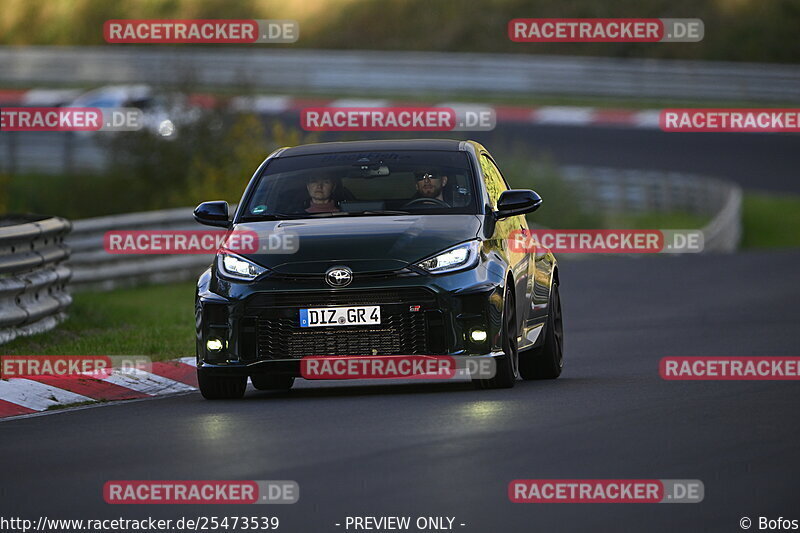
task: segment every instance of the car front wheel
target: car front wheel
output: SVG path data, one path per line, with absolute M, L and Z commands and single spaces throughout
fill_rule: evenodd
M 562 314 L 558 284 L 554 282 L 551 291 L 547 320 L 544 327 L 544 340 L 541 346 L 519 352 L 520 374 L 524 380 L 554 379 L 560 376 L 563 366 L 563 333 Z
M 507 286 L 504 301 L 504 308 L 502 317 L 502 339 L 503 355 L 495 358 L 496 366 L 495 376 L 489 379 L 475 379 L 474 383 L 480 388 L 488 389 L 505 388 L 512 388 L 517 378 L 518 370 L 517 328 L 515 303 L 512 289 Z

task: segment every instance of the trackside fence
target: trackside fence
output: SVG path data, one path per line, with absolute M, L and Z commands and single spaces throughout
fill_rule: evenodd
M 339 91 L 370 93 L 377 91 L 408 94 L 436 94 L 456 92 L 471 92 L 504 94 L 592 96 L 684 99 L 792 102 L 800 99 L 800 67 L 793 65 L 677 60 L 440 52 L 313 50 L 269 50 L 259 47 L 112 46 L 2 46 L 0 50 L 0 84 L 71 84 L 144 83 L 169 86 L 190 82 L 196 86 L 213 87 L 257 87 L 263 90 L 298 90 L 320 93 Z

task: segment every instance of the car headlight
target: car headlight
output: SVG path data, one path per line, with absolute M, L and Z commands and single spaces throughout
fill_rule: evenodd
M 217 256 L 217 264 L 220 271 L 226 276 L 231 278 L 250 281 L 254 279 L 266 271 L 266 268 L 256 264 L 237 255 L 229 252 L 219 252 Z
M 168 137 L 174 135 L 176 129 L 174 124 L 170 119 L 166 119 L 161 121 L 158 127 L 158 134 L 164 137 Z
M 430 273 L 435 274 L 450 272 L 463 269 L 472 268 L 478 262 L 480 244 L 479 241 L 473 241 L 456 246 L 420 262 L 415 265 Z

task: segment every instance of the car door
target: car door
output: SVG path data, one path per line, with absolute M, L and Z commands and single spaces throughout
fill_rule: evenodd
M 514 277 L 517 314 L 520 334 L 524 334 L 524 327 L 530 315 L 532 291 L 532 264 L 529 254 L 524 251 L 514 249 L 510 243 L 515 231 L 527 230 L 528 226 L 524 214 L 499 220 L 496 224 L 492 238 L 508 261 Z M 492 209 L 496 209 L 498 200 L 501 194 L 510 188 L 498 167 L 488 152 L 482 151 L 479 156 L 481 169 L 488 195 L 488 202 Z

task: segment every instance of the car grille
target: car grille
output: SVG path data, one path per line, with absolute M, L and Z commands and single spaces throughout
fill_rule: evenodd
M 396 304 L 404 303 L 411 304 L 435 303 L 435 295 L 427 289 L 416 288 L 409 289 L 381 290 L 377 291 L 367 290 L 348 290 L 309 292 L 262 293 L 252 296 L 248 302 L 248 308 L 289 307 L 303 308 L 309 307 L 365 305 Z
M 297 358 L 310 355 L 352 356 L 363 355 L 410 355 L 440 353 L 443 349 L 443 329 L 442 316 L 436 305 L 435 295 L 426 289 L 410 289 L 378 291 L 334 291 L 306 293 L 255 294 L 248 303 L 247 312 L 255 326 L 254 337 L 255 353 L 240 355 L 244 358 L 271 359 Z M 381 325 L 300 328 L 298 314 L 301 307 L 381 305 Z M 419 311 L 410 311 L 411 305 L 420 306 Z

